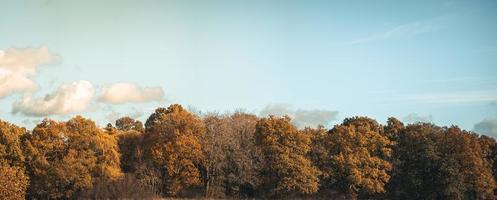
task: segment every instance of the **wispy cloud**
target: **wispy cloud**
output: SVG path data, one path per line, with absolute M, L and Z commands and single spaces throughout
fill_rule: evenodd
M 427 93 L 406 95 L 395 99 L 401 101 L 413 102 L 420 103 L 466 103 L 489 102 L 493 102 L 497 101 L 497 90 L 481 90 L 477 91 L 462 91 L 443 93 Z
M 461 82 L 472 83 L 484 83 L 488 84 L 497 83 L 497 81 L 494 79 L 496 78 L 480 77 L 453 77 L 449 78 L 443 78 L 439 79 L 425 80 L 425 82 L 432 83 L 457 83 Z
M 292 122 L 299 128 L 310 127 L 315 127 L 319 125 L 327 126 L 330 122 L 335 121 L 339 111 L 334 111 L 318 109 L 309 110 L 299 109 L 292 109 L 291 105 L 285 104 L 269 104 L 258 114 L 262 117 L 266 117 L 269 115 L 281 116 L 286 115 L 292 118 Z
M 367 43 L 386 40 L 392 39 L 396 39 L 410 37 L 421 34 L 437 31 L 447 26 L 450 20 L 451 16 L 443 16 L 435 18 L 429 20 L 412 22 L 411 23 L 401 24 L 384 31 L 371 34 L 361 38 L 345 43 L 345 45 L 354 45 Z
M 416 113 L 411 113 L 409 114 L 403 118 L 403 121 L 409 123 L 425 122 L 429 123 L 433 121 L 433 117 L 434 116 L 430 115 L 423 116 Z

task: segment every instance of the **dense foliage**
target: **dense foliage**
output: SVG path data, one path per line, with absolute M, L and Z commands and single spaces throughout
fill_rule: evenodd
M 65 122 L 45 119 L 31 131 L 0 120 L 0 199 L 145 199 L 161 197 L 258 198 L 292 198 L 359 199 L 497 199 L 497 142 L 492 138 L 463 130 L 456 126 L 442 127 L 427 123 L 404 124 L 395 118 L 389 118 L 385 126 L 366 116 L 348 118 L 328 130 L 323 127 L 297 129 L 289 117 L 265 116 L 261 118 L 241 111 L 230 114 L 207 113 L 199 116 L 178 105 L 172 105 L 167 108 L 157 108 L 145 123 L 128 117 L 121 118 L 103 128 L 98 127 L 93 121 L 77 116 Z

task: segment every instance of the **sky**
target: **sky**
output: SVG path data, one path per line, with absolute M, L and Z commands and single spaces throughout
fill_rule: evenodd
M 77 114 L 92 118 L 103 125 L 125 115 L 144 120 L 157 108 L 179 103 L 194 110 L 225 112 L 241 109 L 261 116 L 287 114 L 291 116 L 299 127 L 321 124 L 331 126 L 350 116 L 369 116 L 384 124 L 391 115 L 407 123 L 430 122 L 443 126 L 458 125 L 465 129 L 497 136 L 497 14 L 497 1 L 301 1 L 297 0 L 251 1 L 192 1 L 188 0 L 162 1 L 88 0 L 84 1 L 40 0 L 1 0 L 0 13 L 0 119 L 31 128 L 45 117 L 61 120 L 66 120 Z

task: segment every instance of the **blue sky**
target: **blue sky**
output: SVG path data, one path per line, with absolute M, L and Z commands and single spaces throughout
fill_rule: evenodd
M 325 112 L 330 125 L 340 122 L 345 116 L 366 115 L 383 122 L 391 115 L 407 122 L 430 121 L 440 125 L 456 124 L 471 131 L 477 123 L 497 121 L 497 1 L 202 1 L 114 1 L 4 0 L 0 8 L 0 50 L 17 49 L 23 51 L 46 48 L 51 56 L 50 62 L 35 66 L 35 73 L 25 75 L 40 87 L 36 90 L 13 91 L 0 99 L 0 118 L 30 127 L 45 116 L 63 120 L 75 114 L 91 117 L 103 125 L 117 116 L 132 115 L 145 120 L 155 107 L 178 103 L 206 111 L 227 111 L 242 108 L 254 113 L 291 112 L 298 117 L 300 113 Z M 49 94 L 53 97 L 63 91 L 82 79 L 91 85 L 94 94 L 80 110 L 39 109 L 47 105 L 45 95 Z M 124 103 L 118 103 L 105 97 L 105 87 L 109 91 L 114 83 L 128 83 L 136 86 L 137 96 Z M 143 99 L 146 88 L 163 90 Z

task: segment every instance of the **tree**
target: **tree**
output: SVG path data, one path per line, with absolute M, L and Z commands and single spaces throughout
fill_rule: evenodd
M 327 190 L 332 187 L 329 185 L 327 180 L 329 179 L 331 175 L 332 169 L 330 169 L 331 165 L 329 163 L 330 156 L 329 155 L 329 151 L 327 146 L 329 142 L 328 141 L 328 131 L 323 126 L 319 126 L 316 128 L 307 127 L 302 130 L 306 135 L 311 135 L 311 149 L 308 154 L 311 160 L 313 165 L 317 167 L 317 169 L 321 172 L 319 176 L 319 181 L 320 187 L 318 195 L 322 196 L 331 197 L 337 195 L 332 193 L 336 192 L 334 191 Z
M 328 160 L 328 165 L 325 169 L 330 171 L 323 172 L 329 174 L 326 184 L 330 187 L 348 195 L 348 198 L 353 199 L 357 198 L 357 195 L 369 195 L 385 192 L 384 186 L 389 181 L 390 177 L 388 173 L 392 167 L 388 160 L 391 154 L 391 142 L 387 137 L 380 134 L 381 130 L 380 126 L 375 120 L 365 117 L 346 118 L 343 123 L 335 126 L 329 133 L 327 138 Z
M 175 196 L 184 188 L 201 183 L 201 175 L 198 168 L 203 160 L 202 148 L 200 141 L 205 133 L 205 128 L 200 118 L 183 109 L 180 105 L 175 104 L 165 108 L 158 108 L 148 119 L 145 125 L 146 128 L 144 141 L 145 155 L 151 162 L 150 164 L 160 173 L 161 181 L 159 192 L 168 196 Z
M 391 141 L 395 142 L 396 141 L 403 130 L 405 128 L 403 123 L 399 120 L 393 117 L 389 117 L 387 121 L 387 125 L 385 126 L 383 131 L 381 132 L 384 136 L 388 137 Z
M 256 133 L 256 125 L 258 120 L 257 116 L 239 111 L 238 111 L 230 115 L 226 120 L 231 127 L 232 145 L 227 153 L 227 167 L 224 171 L 225 175 L 225 191 L 227 195 L 242 198 L 253 198 L 256 194 L 256 189 L 261 183 L 261 178 L 258 173 L 264 165 L 263 157 L 261 149 L 257 147 L 255 139 Z
M 121 162 L 121 168 L 123 172 L 128 173 L 132 173 L 136 171 L 144 162 L 143 157 L 143 146 L 144 134 L 134 130 L 130 130 L 122 132 L 117 135 L 118 139 L 118 144 L 121 155 L 120 164 Z
M 446 156 L 441 157 L 441 170 L 442 174 L 445 178 L 444 183 L 446 187 L 443 191 L 444 196 L 453 199 L 495 199 L 496 197 L 493 192 L 497 186 L 492 174 L 491 165 L 492 164 L 485 159 L 485 150 L 483 149 L 477 136 L 461 129 L 456 126 L 451 126 L 444 131 L 443 139 L 438 147 L 440 148 L 441 154 Z
M 493 190 L 497 187 L 492 175 L 491 164 L 485 158 L 485 150 L 476 136 L 460 129 L 454 126 L 449 128 L 444 128 L 429 124 L 420 123 L 407 126 L 404 132 L 400 135 L 395 156 L 400 161 L 396 167 L 396 172 L 392 178 L 392 198 L 403 199 L 494 199 Z
M 228 161 L 227 159 L 228 151 L 232 149 L 233 144 L 231 143 L 233 138 L 230 134 L 234 133 L 229 129 L 231 128 L 227 122 L 226 118 L 217 114 L 210 114 L 204 118 L 204 122 L 206 129 L 206 133 L 202 141 L 202 148 L 204 156 L 203 169 L 203 178 L 205 189 L 205 197 L 224 197 L 224 182 L 225 177 L 223 171 L 227 167 Z
M 32 180 L 28 190 L 30 198 L 43 199 L 73 198 L 85 190 L 92 188 L 93 184 L 98 181 L 111 181 L 121 177 L 121 172 L 119 166 L 119 155 L 116 138 L 111 135 L 106 134 L 90 120 L 77 116 L 66 123 L 46 119 L 36 126 L 30 135 L 27 136 L 23 143 L 26 154 L 27 171 Z
M 25 193 L 27 188 L 28 182 L 28 178 L 25 174 L 24 169 L 20 167 L 0 166 L 0 199 L 25 199 Z
M 203 140 L 202 145 L 205 157 L 203 167 L 204 182 L 206 190 L 206 196 L 211 197 L 223 197 L 227 196 L 240 198 L 245 197 L 254 197 L 254 190 L 259 183 L 257 173 L 262 159 L 260 151 L 255 147 L 255 126 L 257 122 L 257 116 L 238 111 L 230 115 L 209 114 L 204 117 L 204 123 L 206 127 L 206 134 Z
M 24 161 L 24 155 L 21 148 L 21 137 L 24 137 L 27 132 L 25 129 L 9 123 L 0 120 L 0 199 L 24 199 L 28 183 L 28 178 L 25 174 Z
M 263 190 L 270 196 L 297 194 L 311 194 L 316 192 L 319 186 L 318 179 L 319 171 L 313 166 L 311 162 L 306 156 L 310 150 L 311 136 L 297 130 L 295 126 L 291 124 L 289 117 L 277 117 L 271 116 L 268 118 L 263 118 L 258 121 L 256 127 L 256 143 L 262 150 L 264 156 L 265 164 L 261 171 L 260 175 L 263 180 Z
M 123 117 L 118 119 L 117 119 L 115 123 L 116 128 L 121 131 L 128 131 L 133 130 L 142 133 L 144 133 L 144 128 L 142 122 L 141 122 L 138 120 L 133 119 L 129 117 Z
M 116 120 L 116 130 L 112 130 L 108 132 L 117 132 L 118 144 L 121 155 L 120 164 L 121 162 L 121 169 L 126 173 L 133 173 L 144 163 L 143 158 L 143 150 L 144 128 L 142 122 L 133 119 L 129 117 L 123 117 Z M 112 127 L 106 129 L 112 129 Z
M 483 156 L 487 163 L 491 166 L 494 179 L 495 180 L 497 180 L 497 144 L 496 140 L 492 137 L 484 135 L 480 135 L 482 136 L 479 136 L 479 142 L 482 148 L 482 152 Z M 495 189 L 494 190 L 494 194 L 497 194 L 497 188 Z

